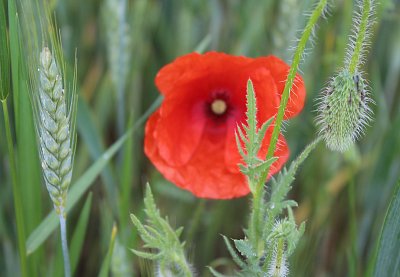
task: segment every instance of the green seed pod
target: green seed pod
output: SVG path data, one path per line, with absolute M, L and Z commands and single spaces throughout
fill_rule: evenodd
M 349 148 L 364 132 L 364 128 L 371 119 L 371 111 L 367 105 L 371 101 L 368 95 L 365 82 L 360 73 L 351 75 L 349 71 L 344 69 L 331 79 L 328 85 L 324 90 L 319 100 L 317 123 L 320 133 L 327 145 L 331 150 L 343 152 Z

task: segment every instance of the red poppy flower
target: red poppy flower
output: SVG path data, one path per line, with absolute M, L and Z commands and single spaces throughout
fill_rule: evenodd
M 225 199 L 243 196 L 250 192 L 244 175 L 239 171 L 238 164 L 243 161 L 236 148 L 235 129 L 239 122 L 245 122 L 246 102 L 246 85 L 249 78 L 253 81 L 258 107 L 257 117 L 259 122 L 264 122 L 277 113 L 289 66 L 274 56 L 255 58 L 228 55 L 223 53 L 211 52 L 204 54 L 192 53 L 180 57 L 160 70 L 155 79 L 156 85 L 165 98 L 161 106 L 148 120 L 145 131 L 145 153 L 159 171 L 170 181 L 179 187 L 190 191 L 198 197 L 220 199 Z M 297 75 L 285 113 L 285 120 L 299 113 L 304 104 L 305 90 L 302 78 Z M 288 159 L 289 150 L 285 140 L 281 134 L 275 154 L 278 159 L 271 168 L 270 175 L 276 173 Z M 272 126 L 267 132 L 258 156 L 265 159 L 272 131 Z

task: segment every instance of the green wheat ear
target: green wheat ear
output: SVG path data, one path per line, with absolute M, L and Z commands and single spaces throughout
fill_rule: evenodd
M 62 77 L 56 61 L 49 48 L 44 47 L 40 53 L 39 64 L 39 78 L 38 87 L 39 91 L 38 116 L 39 114 L 37 129 L 39 136 L 39 147 L 42 164 L 41 162 L 46 186 L 54 205 L 56 211 L 59 215 L 64 209 L 68 189 L 71 182 L 72 173 L 73 153 L 72 145 L 74 144 L 70 129 L 71 114 L 67 114 L 67 106 Z
M 368 106 L 370 100 L 363 77 L 359 74 L 352 75 L 348 70 L 344 69 L 332 78 L 320 97 L 319 109 L 319 114 L 317 118 L 317 124 L 320 130 L 320 134 L 325 141 L 328 148 L 337 151 L 343 152 L 349 148 L 363 133 L 364 128 L 371 119 L 372 112 Z

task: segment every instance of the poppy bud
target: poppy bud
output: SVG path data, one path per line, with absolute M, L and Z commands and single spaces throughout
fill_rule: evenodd
M 371 111 L 367 103 L 371 101 L 368 96 L 365 82 L 360 73 L 351 74 L 348 70 L 344 69 L 331 79 L 327 87 L 323 90 L 322 95 L 319 100 L 317 123 L 319 127 L 320 133 L 327 145 L 331 150 L 343 152 L 349 148 L 355 140 L 359 138 L 364 131 L 364 128 L 371 119 Z

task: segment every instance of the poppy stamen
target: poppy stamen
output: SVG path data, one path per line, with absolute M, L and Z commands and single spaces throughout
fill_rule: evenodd
M 227 105 L 225 101 L 221 99 L 215 99 L 211 104 L 211 109 L 214 114 L 218 115 L 222 115 L 226 112 L 227 108 Z

